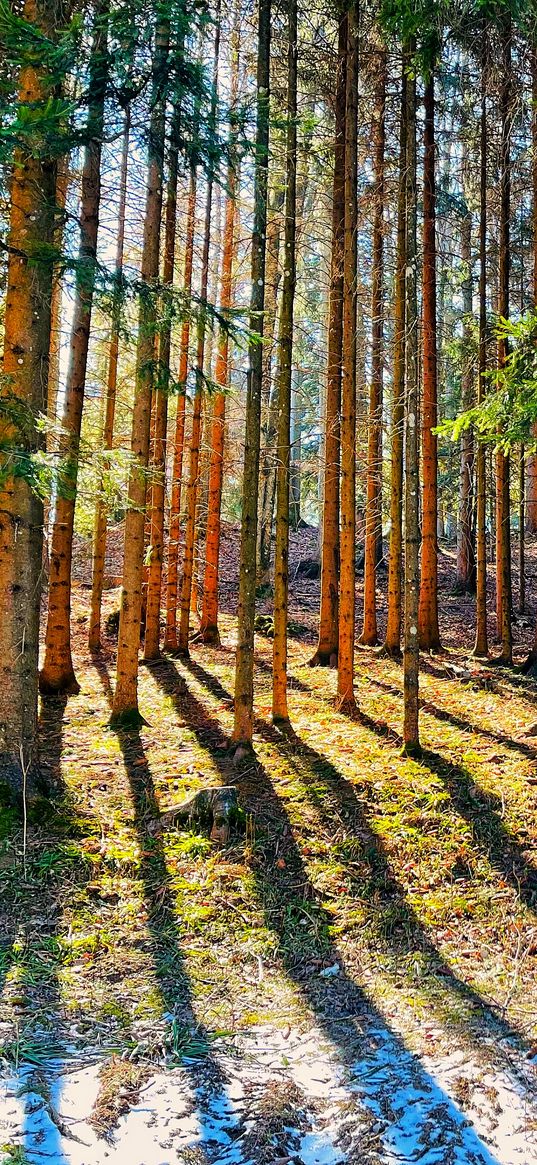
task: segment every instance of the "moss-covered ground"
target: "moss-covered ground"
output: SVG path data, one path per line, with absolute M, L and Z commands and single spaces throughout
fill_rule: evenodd
M 357 717 L 351 720 L 334 710 L 335 673 L 307 667 L 312 645 L 290 639 L 290 735 L 277 732 L 270 720 L 271 641 L 258 635 L 255 758 L 235 768 L 227 745 L 232 723 L 234 620 L 223 617 L 221 649 L 194 645 L 189 662 L 167 658 L 140 670 L 140 707 L 147 724 L 138 731 L 114 731 L 109 726 L 114 644 L 92 659 L 85 650 L 86 597 L 80 589 L 76 601 L 79 696 L 44 702 L 41 715 L 42 759 L 57 789 L 52 808 L 31 814 L 26 834 L 10 809 L 0 816 L 0 1046 L 5 1061 L 39 1061 L 66 1047 L 98 1047 L 132 1061 L 174 1062 L 210 1055 L 211 1041 L 250 1027 L 306 1025 L 311 1014 L 336 1044 L 339 1022 L 363 1013 L 378 1014 L 418 1052 L 467 1042 L 488 1057 L 517 1042 L 530 1060 L 537 1048 L 537 741 L 531 731 L 537 717 L 537 686 L 514 673 L 476 665 L 454 651 L 426 662 L 421 682 L 423 757 L 412 761 L 401 756 L 402 668 L 371 650 L 357 651 Z M 246 820 L 222 849 L 205 836 L 187 831 L 153 832 L 154 816 L 194 790 L 222 783 L 236 783 Z

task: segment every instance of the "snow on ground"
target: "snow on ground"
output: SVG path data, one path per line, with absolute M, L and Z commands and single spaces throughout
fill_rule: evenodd
M 443 1060 L 418 1059 L 386 1028 L 373 1024 L 361 1037 L 362 1054 L 346 1064 L 318 1029 L 288 1034 L 259 1028 L 239 1038 L 233 1048 L 214 1048 L 208 1063 L 194 1063 L 154 1075 L 141 1089 L 139 1097 L 105 1140 L 88 1122 L 99 1093 L 102 1058 L 51 1060 L 38 1067 L 26 1064 L 5 1073 L 0 1081 L 0 1165 L 24 1161 L 31 1165 L 250 1165 L 510 1165 L 537 1165 L 537 1099 L 510 1068 L 491 1070 L 459 1048 Z M 357 1035 L 349 1030 L 349 1047 Z

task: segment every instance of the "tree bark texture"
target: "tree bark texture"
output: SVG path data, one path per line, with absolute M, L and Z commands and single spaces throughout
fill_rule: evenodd
M 78 474 L 78 461 L 97 256 L 97 249 L 101 188 L 101 157 L 108 70 L 107 42 L 108 0 L 102 0 L 96 10 L 89 74 L 88 138 L 84 153 L 80 201 L 80 234 L 70 346 L 59 449 L 59 464 L 54 502 L 54 516 L 50 552 L 48 610 L 44 657 L 40 680 L 41 691 L 46 694 L 75 693 L 79 690 L 72 659 L 70 626 L 71 604 L 71 572 L 75 505 Z
M 537 310 L 537 48 L 533 48 L 531 60 L 532 78 L 532 151 L 533 219 L 533 305 Z M 537 533 L 537 454 L 532 453 L 527 459 L 526 510 L 526 528 L 529 533 Z M 537 439 L 537 424 L 533 429 L 533 437 Z
M 474 446 L 472 429 L 466 428 L 461 437 L 459 492 L 459 510 L 457 532 L 457 588 L 460 593 L 475 591 L 475 553 L 473 520 L 474 504 L 473 480 L 474 476 Z M 461 229 L 461 255 L 464 267 L 464 281 L 462 286 L 463 308 L 463 348 L 465 364 L 462 378 L 461 407 L 465 411 L 472 407 L 474 400 L 474 376 L 471 352 L 471 330 L 473 302 L 472 255 L 471 247 L 472 221 L 471 212 L 467 211 L 462 220 Z
M 395 283 L 391 440 L 390 529 L 389 558 L 388 566 L 387 625 L 384 649 L 388 655 L 398 658 L 401 653 L 403 541 L 403 446 L 406 336 L 405 327 L 406 216 L 407 93 L 407 59 L 403 54 L 401 86 L 400 136 L 399 141 L 399 173 L 397 219 L 397 243 Z
M 117 671 L 112 713 L 113 720 L 136 721 L 140 719 L 138 708 L 138 656 L 140 644 L 147 474 L 149 457 L 156 321 L 155 285 L 158 279 L 160 239 L 163 195 L 163 175 L 166 91 L 170 29 L 168 19 L 161 19 L 156 27 L 153 62 L 152 105 L 148 145 L 148 162 L 141 274 L 142 285 L 139 308 L 134 400 L 131 433 L 131 463 L 125 524 L 123 577 L 118 638 Z
M 195 383 L 187 492 L 187 505 L 180 607 L 180 619 L 177 651 L 188 657 L 191 601 L 192 595 L 196 530 L 196 510 L 200 472 L 200 449 L 201 445 L 206 322 L 203 312 L 198 318 L 196 338 L 196 356 Z M 200 297 L 202 306 L 207 304 L 211 234 L 211 220 L 214 180 L 214 174 L 211 168 L 207 178 L 205 218 L 201 270 Z M 218 0 L 215 21 L 213 92 L 210 115 L 210 131 L 213 136 L 215 131 L 220 39 L 220 0 Z
M 120 335 L 121 287 L 123 264 L 128 168 L 128 157 L 130 134 L 130 116 L 128 108 L 125 113 L 120 179 L 115 266 L 115 284 L 108 363 L 107 380 L 104 408 L 102 444 L 104 450 L 111 450 L 113 445 Z M 104 496 L 104 471 L 100 479 L 95 511 L 93 542 L 92 589 L 89 634 L 89 649 L 96 652 L 100 646 L 101 614 L 107 535 L 107 514 Z
M 419 565 L 419 530 L 418 369 L 417 225 L 416 136 L 416 82 L 414 76 L 408 76 L 407 83 L 406 245 L 405 293 L 406 305 L 405 422 L 405 507 L 404 644 L 403 663 L 404 705 L 403 738 L 405 751 L 411 754 L 419 753 L 419 644 L 418 616 L 420 572 Z
M 179 386 L 174 441 L 167 563 L 166 596 L 166 619 L 164 647 L 166 651 L 176 651 L 178 646 L 177 631 L 177 617 L 181 507 L 186 413 L 186 387 L 188 372 L 190 333 L 190 318 L 188 313 L 181 327 L 180 356 L 178 378 Z M 192 287 L 195 224 L 196 220 L 197 176 L 196 168 L 192 167 L 190 176 L 186 228 L 183 285 L 185 296 L 190 296 Z
M 339 527 L 340 429 L 343 299 L 344 228 L 345 216 L 345 127 L 347 36 L 347 15 L 340 16 L 338 38 L 338 67 L 336 85 L 334 160 L 332 205 L 332 243 L 330 277 L 324 450 L 324 475 L 321 558 L 321 591 L 318 644 L 311 665 L 332 666 L 337 665 L 338 639 Z
M 379 543 L 382 539 L 382 452 L 383 392 L 383 326 L 384 240 L 383 235 L 385 184 L 384 172 L 386 81 L 386 54 L 382 49 L 379 56 L 376 100 L 377 110 L 375 133 L 375 202 L 372 255 L 372 326 L 370 398 L 369 402 L 364 564 L 364 606 L 361 642 L 365 645 L 374 646 L 378 641 L 376 597 L 376 575 Z
M 483 42 L 481 68 L 480 162 L 479 279 L 479 362 L 477 386 L 477 401 L 480 405 L 485 397 L 487 362 L 487 158 L 488 144 L 487 99 L 488 39 L 486 23 L 483 28 Z M 486 507 L 486 453 L 484 444 L 478 442 L 476 452 L 476 635 L 474 654 L 485 659 L 488 655 Z
M 291 400 L 294 302 L 296 282 L 296 257 L 297 115 L 297 61 L 298 51 L 297 0 L 290 0 L 288 20 L 288 64 L 286 178 L 284 251 L 284 272 L 279 332 L 277 385 L 278 395 L 277 474 L 274 612 L 272 714 L 275 724 L 288 722 L 287 690 L 288 561 L 289 557 Z
M 219 644 L 220 640 L 218 625 L 218 597 L 222 494 L 226 412 L 226 392 L 229 382 L 229 354 L 230 344 L 228 331 L 224 327 L 219 334 L 215 373 L 215 380 L 218 387 L 214 400 L 211 430 L 206 547 L 200 636 L 204 642 Z M 224 315 L 231 308 L 233 300 L 233 265 L 235 253 L 235 234 L 236 200 L 238 181 L 236 143 L 236 132 L 232 112 L 229 139 L 229 157 L 221 271 L 220 309 Z M 231 71 L 230 106 L 232 111 L 238 96 L 240 40 L 240 12 L 237 4 L 231 47 Z
M 154 391 L 155 427 L 152 463 L 149 564 L 147 583 L 146 613 L 144 647 L 144 660 L 149 661 L 159 658 L 160 650 L 160 631 L 164 537 L 166 460 L 172 319 L 170 306 L 160 331 L 158 351 L 158 383 Z M 175 264 L 180 109 L 177 105 L 173 111 L 170 134 L 166 204 L 163 273 L 164 297 L 168 288 L 172 293 Z
M 240 557 L 237 642 L 235 680 L 234 740 L 240 745 L 250 746 L 253 738 L 253 683 L 257 532 L 263 354 L 263 315 L 265 299 L 265 272 L 270 90 L 271 0 L 259 0 L 258 20 L 257 97 L 254 194 L 254 220 L 252 236 L 252 252 L 250 318 L 250 329 L 258 335 L 250 341 L 247 384 Z
M 355 449 L 356 433 L 357 337 L 357 96 L 359 71 L 358 58 L 358 11 L 356 7 L 349 11 L 346 86 L 345 153 L 345 213 L 342 348 L 341 423 L 341 469 L 340 502 L 341 510 L 338 651 L 338 703 L 343 710 L 352 712 L 355 707 L 354 680 L 355 595 L 356 459 Z
M 421 574 L 418 623 L 421 649 L 436 652 L 441 647 L 438 621 L 437 542 L 437 510 L 438 506 L 437 461 L 437 440 L 434 430 L 437 424 L 437 355 L 436 250 L 435 123 L 434 76 L 432 72 L 426 83 L 424 103 L 425 107 L 423 203 L 423 243 L 422 332 L 423 378 L 422 445 L 422 523 Z
M 27 471 L 29 459 L 42 447 L 42 437 L 35 425 L 38 415 L 46 411 L 55 220 L 56 163 L 43 149 L 38 117 L 54 86 L 44 61 L 23 62 L 18 79 L 18 101 L 36 114 L 36 134 L 30 133 L 27 148 L 21 145 L 15 151 L 11 182 L 11 204 L 8 241 L 9 250 L 5 316 L 3 371 L 5 378 L 0 388 L 3 408 L 0 430 L 1 439 L 8 452 L 1 455 L 0 516 L 0 672 L 0 781 L 16 799 L 34 793 L 38 777 L 38 740 L 37 735 L 39 624 L 43 536 L 43 507 Z M 25 0 L 23 17 L 47 37 L 54 36 L 56 8 L 30 0 Z M 15 472 L 6 472 L 5 457 L 10 458 Z M 17 424 L 17 415 L 25 419 Z
M 506 16 L 502 37 L 502 72 L 500 102 L 501 130 L 500 159 L 499 277 L 498 312 L 500 318 L 508 319 L 509 313 L 511 173 L 510 168 L 510 154 L 512 123 L 512 67 L 511 63 L 512 31 L 510 20 Z M 499 449 L 496 454 L 496 600 L 497 634 L 501 644 L 500 660 L 507 665 L 512 664 L 511 590 L 510 486 L 509 481 L 509 457 Z M 501 338 L 498 343 L 498 365 L 500 369 L 504 366 L 508 355 L 507 341 Z

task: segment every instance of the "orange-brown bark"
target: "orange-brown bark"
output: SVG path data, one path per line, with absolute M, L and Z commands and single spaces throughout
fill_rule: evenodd
M 62 301 L 62 291 L 61 264 L 55 264 L 51 302 L 51 319 L 49 364 L 47 402 L 47 419 L 50 427 L 47 439 L 47 447 L 52 449 L 53 441 L 52 433 L 57 420 L 57 402 L 60 377 L 61 329 Z M 54 241 L 56 252 L 61 251 L 64 234 L 64 221 L 69 179 L 69 169 L 66 157 L 58 161 L 56 187 L 56 213 L 57 217 Z
M 156 330 L 156 311 L 154 285 L 158 278 L 160 237 L 163 194 L 163 168 L 165 125 L 165 96 L 163 82 L 167 66 L 170 30 L 168 19 L 160 19 L 155 31 L 152 90 L 153 98 L 148 150 L 148 163 L 141 275 L 144 290 L 140 297 L 135 386 L 131 434 L 131 450 L 132 466 L 130 471 L 124 541 L 124 558 L 117 659 L 116 684 L 113 701 L 112 716 L 115 721 L 131 722 L 139 720 L 138 701 L 138 656 L 140 643 L 147 469 L 149 456 L 152 390 L 154 371 L 154 345 Z
M 456 586 L 460 593 L 475 590 L 475 555 L 473 521 L 474 496 L 473 483 L 474 459 L 474 446 L 472 429 L 464 429 L 461 439 L 461 453 L 459 491 L 459 508 L 457 532 L 457 567 Z M 472 259 L 471 247 L 472 217 L 471 212 L 467 210 L 463 218 L 461 228 L 461 256 L 464 267 L 464 278 L 462 286 L 463 310 L 463 343 L 466 356 L 461 388 L 461 405 L 464 412 L 474 404 L 474 370 L 471 352 L 471 341 L 473 298 Z
M 333 666 L 337 663 L 338 641 L 339 523 L 340 431 L 344 241 L 345 191 L 345 121 L 346 87 L 347 19 L 344 14 L 340 19 L 338 37 L 338 66 L 336 90 L 332 223 L 332 243 L 329 306 L 326 397 L 321 564 L 321 591 L 318 644 L 311 662 L 313 666 Z
M 537 48 L 533 48 L 531 62 L 532 74 L 532 155 L 533 217 L 533 300 L 534 306 L 537 310 Z M 527 458 L 526 505 L 525 524 L 528 532 L 537 533 L 537 454 L 532 454 Z M 537 425 L 534 425 L 532 436 L 537 439 Z M 537 628 L 536 630 L 536 648 L 537 646 Z
M 485 397 L 487 361 L 487 148 L 488 144 L 487 97 L 488 35 L 486 23 L 484 23 L 481 69 L 480 166 L 479 284 L 479 361 L 477 391 L 477 400 L 480 405 Z M 487 598 L 486 494 L 486 465 L 485 446 L 478 442 L 476 453 L 476 635 L 474 654 L 478 657 L 488 657 Z
M 204 315 L 200 314 L 197 325 L 196 375 L 190 448 L 182 582 L 181 589 L 180 617 L 177 650 L 183 655 L 188 655 L 191 603 L 193 583 L 196 533 L 196 511 L 199 480 L 202 419 L 204 363 L 206 325 Z M 214 174 L 210 171 L 207 180 L 205 217 L 201 271 L 200 296 L 202 304 L 207 302 L 211 235 L 211 220 Z M 216 24 L 214 47 L 213 97 L 210 114 L 210 123 L 213 134 L 215 126 L 220 38 L 220 0 L 217 0 Z
M 149 538 L 150 542 L 147 587 L 144 650 L 144 660 L 152 660 L 158 657 L 160 649 L 160 625 L 164 534 L 166 454 L 171 341 L 171 316 L 169 311 L 160 333 L 158 355 L 158 385 L 154 392 L 154 439 L 153 443 L 150 524 Z M 172 289 L 175 263 L 179 137 L 179 108 L 174 110 L 170 132 L 163 268 L 163 286 Z
M 128 155 L 130 132 L 130 115 L 127 109 L 125 114 L 119 195 L 115 274 L 116 279 L 108 360 L 108 369 L 104 411 L 102 442 L 104 450 L 112 450 L 113 441 L 119 353 L 121 278 L 122 279 L 128 168 Z M 104 473 L 100 480 L 95 512 L 93 543 L 92 590 L 88 646 L 92 652 L 100 648 L 101 612 L 107 536 L 107 513 L 103 495 Z
M 186 386 L 188 371 L 190 332 L 190 319 L 188 314 L 182 324 L 180 347 L 180 358 L 178 374 L 179 390 L 177 407 L 173 459 L 167 565 L 166 610 L 166 622 L 164 642 L 164 650 L 175 651 L 178 645 L 177 626 L 178 576 L 182 485 L 186 412 Z M 186 297 L 190 296 L 192 284 L 197 185 L 197 175 L 194 167 L 190 176 L 186 228 L 183 286 Z
M 288 723 L 287 688 L 287 643 L 290 473 L 291 397 L 294 309 L 296 279 L 297 128 L 297 67 L 298 55 L 297 0 L 290 0 L 288 19 L 288 67 L 285 224 L 284 251 L 284 273 L 279 333 L 278 388 L 277 479 L 275 565 L 272 712 L 274 723 Z
M 255 147 L 254 216 L 252 239 L 250 322 L 249 366 L 247 384 L 243 481 L 236 664 L 234 694 L 235 700 L 233 738 L 239 746 L 251 746 L 253 735 L 253 686 L 256 559 L 263 357 L 262 343 L 264 322 L 268 165 L 270 85 L 271 0 L 258 0 L 257 106 Z
M 23 464 L 43 445 L 34 420 L 46 410 L 48 363 L 50 339 L 50 307 L 53 275 L 54 203 L 57 165 L 44 147 L 38 118 L 55 85 L 43 60 L 34 59 L 21 65 L 18 81 L 18 102 L 35 115 L 36 128 L 15 151 L 11 180 L 11 203 L 7 243 L 9 250 L 6 291 L 3 368 L 4 377 L 0 389 L 5 409 L 0 427 L 1 444 L 9 449 L 0 457 L 0 468 L 4 471 L 6 455 L 15 464 L 18 456 Z M 37 704 L 38 700 L 37 681 L 43 533 L 43 506 L 26 475 L 17 473 L 4 476 L 0 491 L 0 665 L 0 780 L 17 799 L 33 794 L 38 774 Z M 33 0 L 25 0 L 22 16 L 48 38 L 55 33 L 55 20 L 61 21 L 61 11 Z M 11 418 L 5 402 L 11 400 L 22 410 L 26 422 L 18 427 L 16 411 Z
M 406 250 L 405 283 L 406 355 L 405 366 L 405 501 L 404 505 L 405 531 L 403 692 L 404 699 L 403 728 L 404 750 L 410 754 L 420 753 L 419 726 L 419 647 L 420 643 L 418 625 L 419 587 L 419 532 L 418 367 L 417 224 L 416 123 L 416 76 L 411 74 L 407 78 L 406 93 L 407 155 L 406 172 Z M 409 57 L 413 51 L 409 45 Z
M 269 584 L 270 576 L 275 470 L 275 448 L 277 428 L 277 393 L 272 374 L 279 287 L 281 279 L 280 244 L 282 229 L 282 211 L 284 203 L 285 191 L 278 174 L 278 183 L 270 200 L 267 230 L 267 250 L 265 292 L 263 370 L 262 389 L 262 443 L 260 477 L 260 514 L 258 528 L 257 567 L 257 585 L 262 586 Z
M 68 369 L 67 371 L 59 453 L 60 459 L 50 552 L 48 609 L 43 666 L 40 676 L 41 691 L 45 693 L 72 693 L 80 690 L 74 671 L 71 649 L 70 617 L 71 611 L 71 573 L 74 519 L 78 472 L 78 460 L 95 277 L 101 188 L 101 157 L 108 64 L 107 55 L 107 0 L 102 0 L 95 13 L 95 29 L 90 65 L 88 123 L 89 139 L 85 147 L 81 186 L 80 211 L 80 239 Z
M 218 626 L 218 594 L 221 512 L 225 433 L 226 391 L 229 381 L 229 334 L 224 327 L 219 335 L 215 374 L 216 383 L 222 391 L 217 391 L 214 400 L 211 429 L 205 563 L 200 630 L 200 636 L 205 642 L 218 644 L 220 640 Z M 221 273 L 220 307 L 223 315 L 231 308 L 233 296 L 233 265 L 235 246 L 236 191 L 237 185 L 236 132 L 232 123 L 230 131 L 230 159 L 228 168 Z M 237 5 L 231 52 L 232 69 L 230 98 L 232 110 L 237 99 L 239 75 L 239 10 Z

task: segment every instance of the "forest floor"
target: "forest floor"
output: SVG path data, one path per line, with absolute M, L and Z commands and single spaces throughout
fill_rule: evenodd
M 109 637 L 99 658 L 87 652 L 88 590 L 86 548 L 79 547 L 73 621 L 80 696 L 44 702 L 41 717 L 43 759 L 58 790 L 54 808 L 28 823 L 27 837 L 8 809 L 0 813 L 0 1165 L 359 1165 L 526 1165 L 537 1160 L 537 686 L 532 679 L 471 660 L 473 600 L 453 596 L 453 553 L 442 551 L 442 655 L 424 659 L 421 683 L 423 757 L 417 761 L 401 757 L 402 668 L 370 649 L 356 648 L 358 716 L 350 721 L 334 709 L 335 674 L 306 666 L 314 648 L 318 582 L 295 573 L 298 560 L 313 554 L 315 534 L 306 530 L 293 540 L 290 663 L 291 735 L 283 736 L 270 723 L 271 640 L 261 633 L 257 638 L 255 759 L 235 769 L 227 744 L 232 724 L 237 543 L 229 531 L 223 572 L 222 648 L 193 645 L 189 661 L 166 658 L 140 671 L 140 706 L 148 725 L 127 733 L 108 728 L 115 645 Z M 155 815 L 202 787 L 235 783 L 246 819 L 224 848 L 191 831 L 153 832 Z M 518 659 L 531 638 L 537 574 L 537 546 L 529 555 L 530 617 L 516 625 Z M 106 592 L 107 612 L 117 607 L 118 591 Z

